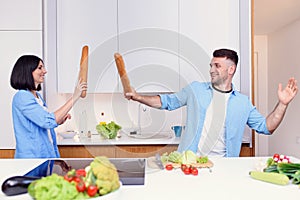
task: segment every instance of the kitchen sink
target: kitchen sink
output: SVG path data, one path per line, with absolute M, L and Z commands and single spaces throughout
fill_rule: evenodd
M 174 137 L 170 134 L 152 134 L 146 133 L 148 134 L 132 134 L 127 136 L 138 139 L 159 139 L 157 140 L 166 139 L 171 139 Z
M 140 139 L 144 139 L 159 140 L 172 139 L 174 136 L 175 135 L 171 132 L 158 132 L 160 133 L 154 132 L 142 132 L 134 130 L 122 130 L 122 133 L 126 135 L 131 138 Z

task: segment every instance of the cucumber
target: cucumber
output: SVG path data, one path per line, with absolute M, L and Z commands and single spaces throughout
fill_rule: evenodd
M 287 185 L 289 182 L 289 178 L 285 174 L 281 174 L 273 172 L 268 172 L 254 171 L 250 171 L 250 173 L 249 173 L 251 177 L 257 180 L 259 180 L 275 184 L 282 185 Z

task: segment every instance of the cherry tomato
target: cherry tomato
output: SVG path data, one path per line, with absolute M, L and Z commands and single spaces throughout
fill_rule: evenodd
M 183 173 L 187 175 L 191 174 L 191 169 L 188 167 L 186 167 L 183 172 L 185 172 Z
M 198 175 L 198 169 L 195 167 L 191 169 L 191 174 L 194 175 Z
M 93 185 L 89 185 L 87 189 L 87 194 L 91 197 L 95 196 L 98 190 L 97 186 Z
M 181 170 L 184 172 L 185 169 L 188 168 L 185 164 L 181 164 Z
M 72 178 L 72 182 L 73 181 L 77 183 L 81 182 L 81 178 L 77 176 L 75 176 Z
M 73 179 L 73 177 L 68 175 L 67 173 L 65 176 L 64 174 L 64 179 L 69 182 L 71 182 Z
M 81 181 L 76 184 L 76 188 L 78 192 L 84 192 L 86 188 L 85 183 L 82 181 Z
M 81 176 L 85 177 L 86 176 L 86 172 L 85 169 L 80 169 L 76 170 L 76 176 Z
M 166 170 L 172 170 L 173 169 L 173 165 L 172 164 L 168 164 L 165 166 Z

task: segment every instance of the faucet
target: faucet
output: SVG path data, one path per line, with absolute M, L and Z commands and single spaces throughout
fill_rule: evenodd
M 141 136 L 141 111 L 146 112 L 147 109 L 146 108 L 144 104 L 140 103 L 139 102 L 138 109 L 138 116 L 137 114 L 138 118 L 138 127 L 137 134 L 140 134 Z M 142 106 L 142 110 L 141 108 Z

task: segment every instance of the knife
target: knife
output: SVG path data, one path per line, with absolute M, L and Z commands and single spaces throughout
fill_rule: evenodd
M 164 168 L 164 166 L 161 160 L 160 154 L 158 152 L 155 156 L 155 161 L 159 168 L 163 170 Z

